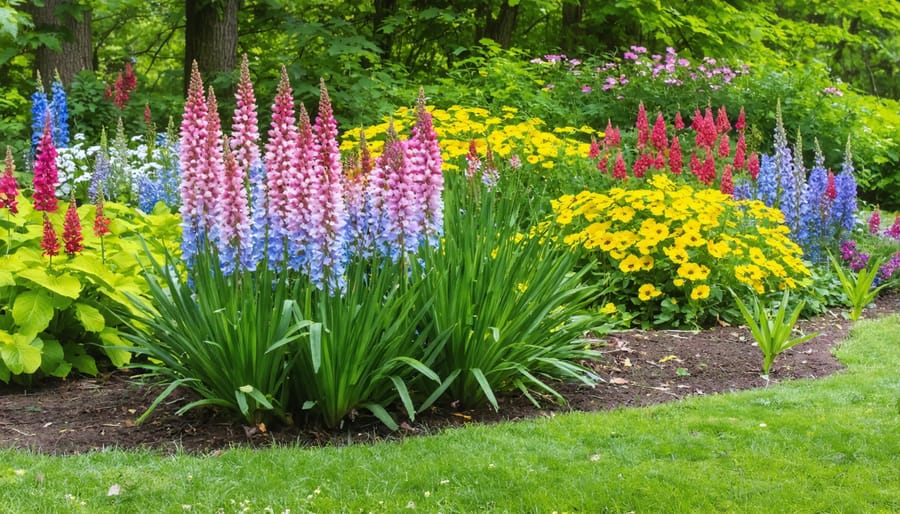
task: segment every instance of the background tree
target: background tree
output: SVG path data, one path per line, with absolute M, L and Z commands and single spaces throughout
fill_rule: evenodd
M 49 84 L 57 71 L 63 84 L 69 85 L 79 71 L 93 69 L 93 55 L 90 6 L 77 0 L 44 0 L 30 2 L 22 5 L 23 11 L 29 15 L 33 24 L 34 35 L 37 42 L 34 46 L 34 60 L 33 67 L 41 74 L 45 88 L 49 88 Z
M 183 91 L 187 91 L 193 61 L 197 61 L 200 72 L 205 76 L 214 76 L 221 73 L 231 73 L 235 68 L 237 60 L 238 32 L 238 11 L 241 0 L 185 0 L 184 60 L 183 75 Z

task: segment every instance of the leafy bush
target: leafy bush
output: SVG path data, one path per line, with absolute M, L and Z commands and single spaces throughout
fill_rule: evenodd
M 155 253 L 178 241 L 177 218 L 166 213 L 146 215 L 119 204 L 105 203 L 105 212 L 111 219 L 109 226 L 111 233 L 100 238 L 88 229 L 83 232 L 84 251 L 69 257 L 61 256 L 51 260 L 41 254 L 43 214 L 34 209 L 28 199 L 19 198 L 19 213 L 0 220 L 3 235 L 0 255 L 0 379 L 7 383 L 11 379 L 26 383 L 44 376 L 67 377 L 72 370 L 91 375 L 98 374 L 97 359 L 101 357 L 117 368 L 126 365 L 131 357 L 121 336 L 122 325 L 112 310 L 132 308 L 128 295 L 144 297 L 148 291 L 139 275 L 141 264 L 141 238 L 146 239 Z M 94 206 L 86 205 L 78 208 L 78 216 L 88 228 L 94 221 Z M 63 212 L 49 214 L 49 222 L 56 227 L 63 227 Z
M 517 388 L 536 402 L 528 390 L 548 393 L 561 399 L 547 379 L 555 377 L 575 378 L 589 382 L 587 370 L 578 364 L 579 360 L 599 357 L 581 340 L 587 330 L 601 328 L 597 317 L 588 315 L 587 308 L 596 295 L 596 289 L 583 282 L 589 267 L 576 270 L 578 255 L 550 240 L 551 227 L 542 227 L 529 236 L 518 234 L 518 220 L 523 215 L 516 191 L 491 192 L 476 183 L 466 184 L 462 175 L 449 175 L 451 185 L 444 194 L 448 213 L 444 236 L 438 248 L 424 250 L 424 264 L 428 272 L 424 295 L 434 302 L 428 314 L 438 335 L 447 332 L 447 341 L 434 360 L 433 368 L 443 377 L 448 399 L 472 406 L 488 401 L 497 410 L 496 393 Z
M 640 188 L 614 188 L 605 193 L 586 192 L 561 197 L 553 202 L 556 222 L 562 225 L 560 236 L 567 244 L 588 249 L 590 258 L 598 262 L 595 278 L 603 289 L 602 304 L 612 303 L 623 312 L 637 311 L 644 326 L 703 326 L 718 319 L 733 322 L 739 319 L 733 305 L 724 294 L 728 287 L 749 286 L 758 293 L 804 286 L 810 273 L 801 259 L 802 249 L 788 238 L 781 213 L 756 201 L 737 201 L 718 191 L 694 189 L 686 185 L 677 186 L 667 175 L 655 174 Z

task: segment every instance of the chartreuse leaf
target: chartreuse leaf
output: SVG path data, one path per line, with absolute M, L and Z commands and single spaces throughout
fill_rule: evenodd
M 104 346 L 103 351 L 109 358 L 114 367 L 122 367 L 130 363 L 132 354 L 124 348 L 133 346 L 131 343 L 121 338 L 118 330 L 111 327 L 107 327 L 101 330 L 99 336 Z
M 82 325 L 86 331 L 97 333 L 103 331 L 105 327 L 105 319 L 98 309 L 85 303 L 78 302 L 74 304 L 75 312 L 75 316 Z
M 59 295 L 74 299 L 78 299 L 82 286 L 81 282 L 77 278 L 70 275 L 63 275 L 57 276 L 50 274 L 45 268 L 29 268 L 19 272 L 18 276 L 31 281 Z
M 72 364 L 76 370 L 87 375 L 96 376 L 98 372 L 94 358 L 87 353 L 82 343 L 76 343 L 74 344 L 68 344 L 64 345 L 64 352 L 66 360 Z
M 54 308 L 50 297 L 46 292 L 30 290 L 19 294 L 16 298 L 12 309 L 13 319 L 20 328 L 22 333 L 28 333 L 34 335 L 42 331 L 47 328 L 54 315 Z
M 11 272 L 5 271 L 0 271 L 0 287 L 11 286 L 15 286 L 15 280 Z
M 40 368 L 47 375 L 63 378 L 67 376 L 71 370 L 72 364 L 65 361 L 64 351 L 61 344 L 56 340 L 43 340 L 42 358 Z
M 89 255 L 81 254 L 66 263 L 66 267 L 71 270 L 79 271 L 84 274 L 86 278 L 95 284 L 109 287 L 113 287 L 111 283 L 114 279 L 113 273 L 101 260 Z
M 0 359 L 0 381 L 3 381 L 4 383 L 8 383 L 11 375 L 9 370 L 4 363 L 2 359 Z
M 39 369 L 41 362 L 41 351 L 42 343 L 40 339 L 18 333 L 13 335 L 11 343 L 0 345 L 0 357 L 11 373 L 16 375 L 21 374 L 31 374 Z

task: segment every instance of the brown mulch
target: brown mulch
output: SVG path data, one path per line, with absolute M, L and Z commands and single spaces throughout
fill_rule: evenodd
M 603 380 L 592 388 L 576 383 L 554 385 L 569 402 L 563 407 L 546 398 L 540 410 L 520 396 L 502 397 L 499 414 L 488 408 L 473 410 L 456 410 L 450 404 L 435 408 L 411 421 L 402 422 L 400 431 L 391 432 L 370 417 L 360 416 L 337 431 L 311 425 L 265 429 L 244 426 L 209 408 L 197 408 L 179 417 L 173 413 L 193 398 L 191 392 L 178 390 L 140 426 L 133 422 L 150 404 L 159 390 L 137 383 L 127 371 L 119 370 L 99 376 L 47 382 L 32 391 L 24 392 L 20 386 L 0 384 L 0 448 L 26 448 L 43 453 L 55 454 L 78 453 L 106 448 L 147 448 L 162 452 L 215 452 L 237 445 L 258 447 L 276 444 L 322 445 L 370 442 L 431 433 L 458 425 L 551 416 L 567 410 L 593 411 L 640 406 L 678 400 L 691 395 L 706 395 L 766 386 L 760 372 L 762 357 L 746 328 L 720 327 L 699 331 L 624 331 L 607 336 L 603 360 L 589 364 Z M 787 380 L 823 377 L 843 369 L 831 352 L 847 335 L 850 324 L 844 310 L 836 310 L 819 317 L 799 322 L 798 328 L 802 333 L 819 332 L 817 337 L 780 355 L 775 361 L 769 385 Z M 881 296 L 863 315 L 868 318 L 900 312 L 900 292 Z

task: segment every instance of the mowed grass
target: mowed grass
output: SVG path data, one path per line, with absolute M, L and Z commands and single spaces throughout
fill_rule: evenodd
M 759 390 L 691 399 L 667 405 L 602 413 L 573 413 L 549 419 L 450 430 L 440 435 L 374 445 L 323 448 L 237 449 L 214 455 L 162 456 L 147 452 L 108 451 L 74 456 L 52 457 L 11 450 L 0 451 L 0 512 L 321 512 L 765 512 L 900 512 L 900 314 L 878 320 L 859 322 L 837 353 L 849 370 L 824 379 L 799 381 Z M 112 486 L 118 486 L 118 494 L 109 495 Z

